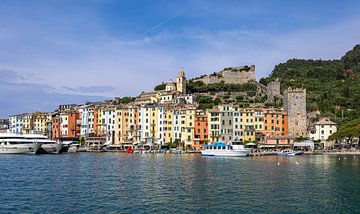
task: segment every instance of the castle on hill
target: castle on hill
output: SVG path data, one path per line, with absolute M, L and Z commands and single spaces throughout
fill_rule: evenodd
M 233 67 L 228 67 L 223 69 L 222 71 L 213 73 L 213 74 L 202 76 L 198 78 L 193 79 L 194 82 L 199 81 L 203 81 L 206 85 L 211 84 L 219 83 L 223 81 L 228 84 L 242 84 L 247 83 L 251 81 L 255 81 L 255 65 L 247 66 L 246 64 L 245 66 Z

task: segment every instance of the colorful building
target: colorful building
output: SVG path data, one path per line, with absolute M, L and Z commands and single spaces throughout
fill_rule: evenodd
M 195 112 L 194 129 L 194 146 L 196 149 L 200 149 L 205 143 L 209 142 L 208 123 L 208 116 L 206 111 L 202 110 L 198 110 Z

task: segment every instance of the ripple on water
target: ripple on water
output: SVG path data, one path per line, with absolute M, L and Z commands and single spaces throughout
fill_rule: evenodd
M 241 158 L 207 158 L 196 155 L 146 154 L 136 154 L 132 155 L 116 153 L 104 153 L 100 154 L 86 153 L 78 154 L 48 155 L 27 156 L 23 155 L 0 155 L 0 212 L 27 213 L 81 213 L 86 212 L 105 213 L 147 213 L 151 212 L 164 213 L 176 212 L 191 213 L 235 213 L 239 212 L 248 213 L 260 212 L 273 213 L 283 212 L 300 213 L 318 212 L 335 213 L 353 213 L 360 212 L 360 180 L 359 159 L 350 158 L 338 160 L 337 156 L 306 156 L 291 158 L 284 158 L 275 156 L 267 157 Z

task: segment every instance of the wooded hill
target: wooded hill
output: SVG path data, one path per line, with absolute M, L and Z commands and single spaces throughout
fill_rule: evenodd
M 333 60 L 291 59 L 286 62 L 276 65 L 269 77 L 263 78 L 259 81 L 262 85 L 266 86 L 268 82 L 279 79 L 281 83 L 281 92 L 289 87 L 298 88 L 302 87 L 307 89 L 307 112 L 319 110 L 322 116 L 330 117 L 334 121 L 338 123 L 343 123 L 360 117 L 360 45 L 356 45 L 352 50 L 347 52 L 341 59 Z M 242 106 L 247 106 L 251 103 L 266 102 L 266 96 L 262 93 L 257 93 L 260 84 L 251 83 L 243 84 L 229 84 L 221 83 L 206 85 L 201 82 L 194 82 L 190 80 L 187 86 L 189 93 L 193 93 L 198 94 L 199 108 L 210 108 L 216 104 L 225 103 L 233 103 Z M 165 83 L 155 87 L 155 90 L 161 90 L 165 88 Z M 206 93 L 213 95 L 219 92 L 225 92 L 220 96 L 205 96 Z
M 328 116 L 336 122 L 341 123 L 355 119 L 360 117 L 360 45 L 356 45 L 352 50 L 348 52 L 339 60 L 313 60 L 293 59 L 289 60 L 285 63 L 281 63 L 276 66 L 269 77 L 260 79 L 260 83 L 265 85 L 272 80 L 279 79 L 281 83 L 281 90 L 283 91 L 289 87 L 297 88 L 302 87 L 307 89 L 307 111 L 321 110 L 322 116 Z

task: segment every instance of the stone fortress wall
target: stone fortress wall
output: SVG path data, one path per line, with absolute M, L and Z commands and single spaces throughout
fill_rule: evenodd
M 255 81 L 255 65 L 250 65 L 252 66 L 248 66 L 232 67 L 224 68 L 222 71 L 214 73 L 215 74 L 208 75 L 198 78 L 193 79 L 193 81 L 201 81 L 208 85 L 208 84 L 212 84 L 219 83 L 223 81 L 228 84 L 242 84 L 246 83 L 250 81 Z

